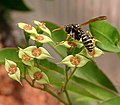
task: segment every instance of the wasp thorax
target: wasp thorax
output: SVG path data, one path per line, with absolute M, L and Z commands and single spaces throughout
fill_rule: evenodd
M 36 37 L 36 41 L 40 41 L 44 40 L 44 37 L 40 35 L 39 35 L 37 36 Z
M 39 72 L 35 72 L 34 74 L 34 78 L 35 80 L 39 80 L 43 77 L 42 73 L 38 71 Z
M 26 30 L 32 30 L 32 26 L 28 24 L 24 26 L 23 29 Z
M 76 56 L 74 56 L 70 58 L 70 60 L 71 64 L 76 66 L 80 64 L 80 58 Z
M 22 60 L 27 61 L 31 60 L 30 59 L 30 58 L 27 54 L 23 54 L 22 56 Z
M 11 74 L 15 74 L 17 70 L 17 67 L 15 65 L 11 65 L 9 68 L 9 69 L 8 73 Z
M 42 52 L 39 48 L 34 48 L 32 51 L 32 55 L 36 57 L 40 56 Z

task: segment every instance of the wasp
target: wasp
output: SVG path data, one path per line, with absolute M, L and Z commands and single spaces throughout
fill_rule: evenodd
M 54 30 L 53 31 L 59 30 L 63 28 L 64 28 L 64 29 L 68 35 L 69 36 L 65 39 L 67 40 L 71 37 L 74 38 L 74 39 L 79 41 L 81 38 L 83 45 L 84 43 L 85 48 L 87 49 L 89 53 L 93 53 L 93 50 L 95 46 L 95 41 L 92 35 L 89 31 L 85 31 L 81 28 L 84 26 L 96 21 L 105 20 L 108 18 L 105 16 L 100 16 L 95 18 L 94 18 L 81 24 L 69 24 L 61 27 Z

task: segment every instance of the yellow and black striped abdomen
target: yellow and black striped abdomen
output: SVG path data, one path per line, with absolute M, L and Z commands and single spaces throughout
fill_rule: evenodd
M 89 52 L 92 52 L 94 47 L 94 45 L 93 40 L 91 36 L 85 33 L 81 35 L 82 41 L 84 45 Z

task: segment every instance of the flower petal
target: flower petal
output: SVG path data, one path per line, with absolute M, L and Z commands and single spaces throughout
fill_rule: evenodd
M 74 55 L 76 56 L 70 55 L 63 59 L 60 63 L 66 64 L 67 66 L 72 67 L 81 67 L 85 65 L 89 60 L 83 56 L 78 54 Z
M 20 80 L 20 71 L 18 67 L 16 73 L 11 75 L 12 74 L 8 74 L 11 79 L 12 77 L 12 79 L 17 81 L 22 85 L 21 81 Z
M 34 65 L 34 61 L 33 58 L 26 54 L 25 49 L 19 48 L 19 53 L 18 54 L 20 59 L 21 57 L 22 61 L 25 65 L 32 66 Z
M 80 59 L 80 64 L 76 66 L 78 67 L 81 67 L 85 65 L 85 64 L 90 60 L 81 55 L 77 54 L 75 55 L 78 56 Z
M 9 69 L 11 65 L 13 65 L 17 66 L 18 65 L 14 62 L 10 60 L 6 59 L 5 60 L 5 68 L 8 73 L 9 71 Z
M 45 35 L 42 34 L 38 34 L 34 36 L 30 36 L 31 39 L 41 43 L 44 43 L 53 42 L 52 39 Z
M 53 58 L 48 52 L 45 48 L 41 47 L 38 48 L 42 51 L 42 52 L 40 56 L 39 56 L 35 58 L 39 59 L 52 58 Z
M 75 67 L 75 65 L 71 64 L 70 60 L 73 56 L 74 55 L 70 55 L 66 57 L 59 63 L 62 63 L 70 67 Z
M 38 24 L 38 26 L 41 30 L 45 32 L 51 36 L 51 32 L 50 31 L 45 25 L 45 23 L 34 20 L 34 22 L 37 26 Z
M 63 42 L 59 42 L 58 44 L 63 46 L 67 48 L 68 48 L 72 47 L 68 44 L 68 41 L 61 41 Z
M 95 52 L 94 57 L 98 57 L 102 55 L 103 54 L 105 53 L 100 49 L 96 47 L 94 48 Z
M 20 69 L 18 68 L 16 63 L 10 60 L 6 59 L 5 60 L 5 68 L 8 73 L 8 76 L 13 79 L 17 81 L 21 84 L 20 77 Z M 11 69 L 11 67 L 12 67 L 12 68 Z
M 35 79 L 34 75 L 35 77 L 35 73 L 41 73 L 42 77 L 38 80 L 36 80 L 37 83 L 42 84 L 49 84 L 49 80 L 47 76 L 44 72 L 41 72 L 41 70 L 39 68 L 35 67 L 31 68 L 28 70 L 29 76 L 30 74 L 31 79 Z M 36 75 L 38 76 L 40 75 Z M 38 78 L 40 77 L 36 77 Z
M 18 27 L 24 30 L 25 32 L 33 34 L 37 34 L 37 32 L 35 28 L 28 24 L 20 22 L 19 24 L 18 22 Z
M 43 76 L 40 80 L 36 80 L 37 83 L 42 84 L 49 84 L 50 83 L 48 78 L 46 74 L 43 72 L 41 72 Z

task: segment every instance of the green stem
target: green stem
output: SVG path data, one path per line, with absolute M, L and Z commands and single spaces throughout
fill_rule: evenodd
M 69 105 L 72 105 L 72 102 L 71 101 L 68 93 L 67 90 L 64 90 L 68 101 L 69 103 Z
M 61 102 L 65 104 L 66 105 L 71 105 L 67 103 L 63 100 L 57 95 L 53 92 L 47 88 L 44 88 L 46 92 L 47 92 L 56 98 Z
M 66 76 L 66 81 L 64 86 L 63 89 L 64 90 L 65 90 L 69 81 L 73 75 L 76 70 L 77 67 L 76 66 L 68 78 Z
M 32 83 L 26 78 L 22 77 L 27 81 L 28 84 L 34 88 L 48 92 L 50 94 L 56 98 L 61 102 L 65 104 L 63 105 L 70 105 L 68 103 L 63 100 L 57 95 L 49 89 L 44 85 L 44 88 L 39 87 L 32 84 L 36 81 L 32 81 Z
M 35 79 L 33 79 L 32 82 L 31 86 L 32 84 L 32 87 L 34 87 Z
M 72 103 L 70 99 L 69 95 L 66 89 L 67 87 L 67 85 L 69 81 L 73 75 L 76 70 L 77 67 L 75 67 L 73 71 L 68 78 L 68 70 L 71 69 L 66 66 L 65 72 L 66 76 L 65 75 L 66 81 L 63 88 L 62 87 L 62 91 L 64 91 L 66 96 L 69 103 L 69 105 L 72 105 Z

